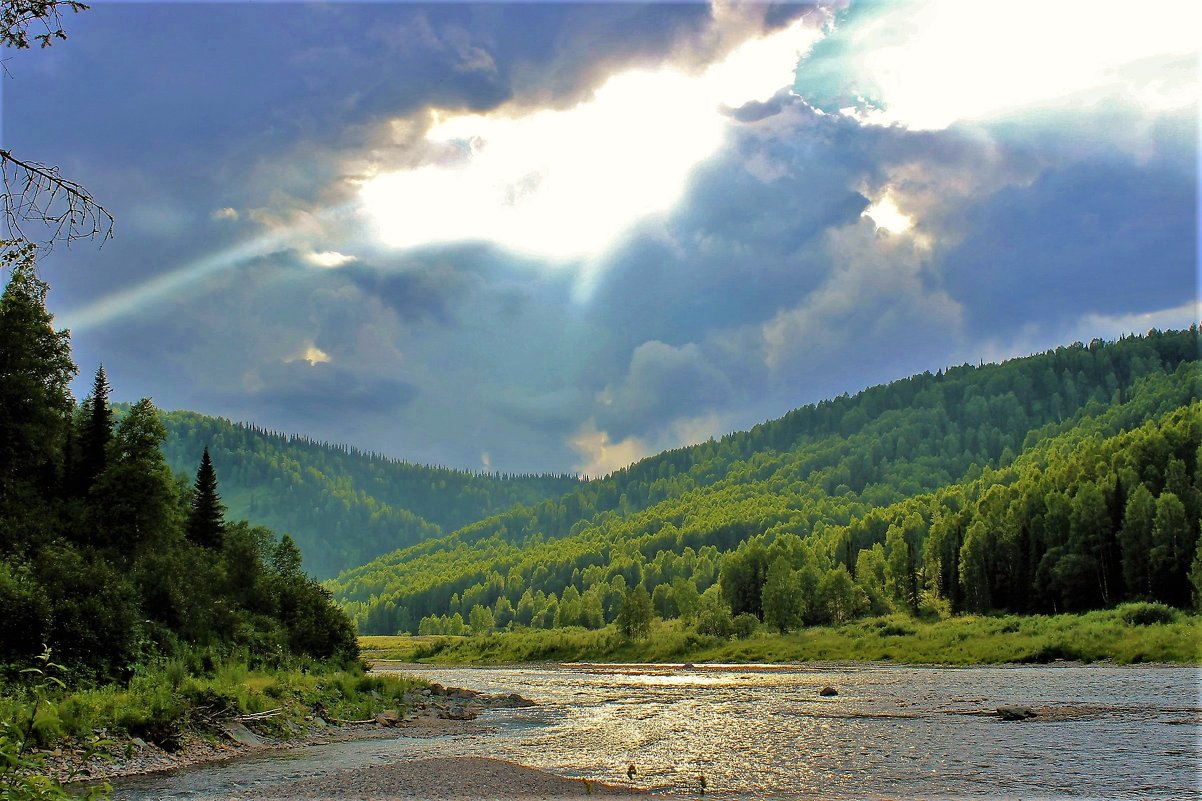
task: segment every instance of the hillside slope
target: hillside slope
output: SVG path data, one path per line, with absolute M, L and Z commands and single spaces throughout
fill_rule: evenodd
M 1011 464 L 1018 455 L 1056 437 L 1111 436 L 1188 405 L 1197 395 L 1197 330 L 1193 329 L 1068 347 L 1000 364 L 922 375 L 800 409 L 780 419 L 713 442 L 660 455 L 535 507 L 516 509 L 346 571 L 328 585 L 368 633 L 414 630 L 424 616 L 468 614 L 475 605 L 490 606 L 498 623 L 508 614 L 520 624 L 549 625 L 570 620 L 582 604 L 592 624 L 614 619 L 626 587 L 643 583 L 663 612 L 672 612 L 670 588 L 676 578 L 690 583 L 699 594 L 716 585 L 730 552 L 756 534 L 812 536 L 836 527 L 860 526 L 863 530 L 846 541 L 839 559 L 854 573 L 858 552 L 882 544 L 892 521 L 872 518 L 872 511 L 963 481 L 973 482 L 987 470 Z M 758 597 L 745 605 L 727 598 L 732 610 L 762 613 Z M 566 596 L 574 614 L 560 614 Z
M 533 504 L 562 494 L 578 485 L 576 477 L 484 474 L 416 465 L 353 449 L 275 433 L 250 425 L 183 411 L 161 413 L 169 435 L 163 450 L 173 471 L 194 476 L 203 448 L 208 447 L 220 481 L 221 492 L 231 519 L 243 519 L 292 536 L 304 556 L 306 568 L 322 579 L 387 552 L 432 538 L 521 504 Z

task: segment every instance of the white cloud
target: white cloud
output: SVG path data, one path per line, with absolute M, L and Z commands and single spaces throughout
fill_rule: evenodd
M 560 261 L 585 260 L 603 253 L 639 220 L 670 210 L 682 196 L 693 168 L 719 150 L 730 122 L 722 108 L 768 98 L 791 83 L 798 58 L 821 34 L 800 20 L 785 29 L 747 41 L 704 71 L 690 73 L 672 66 L 615 74 L 586 100 L 569 109 L 504 108 L 482 115 L 446 115 L 434 110 L 423 144 L 433 155 L 424 164 L 375 176 L 362 184 L 359 197 L 380 241 L 397 248 L 463 241 L 489 241 L 515 252 Z
M 893 347 L 920 333 L 959 331 L 961 325 L 962 307 L 944 291 L 927 286 L 922 275 L 929 258 L 929 245 L 922 236 L 911 236 L 906 233 L 881 235 L 872 221 L 868 220 L 827 231 L 824 247 L 833 269 L 825 283 L 805 298 L 803 304 L 779 313 L 759 327 L 764 365 L 777 372 L 801 365 L 811 372 L 823 359 L 833 359 L 832 369 L 840 368 L 850 343 L 865 336 L 885 336 Z
M 862 212 L 861 216 L 871 219 L 878 229 L 882 229 L 894 233 L 904 233 L 913 227 L 914 223 L 913 219 L 899 210 L 891 194 L 887 192 Z
M 330 250 L 331 251 L 313 252 L 306 253 L 304 257 L 306 261 L 315 266 L 330 269 L 338 268 L 354 261 L 356 261 L 356 257 L 344 254 L 336 251 Z
M 1087 108 L 1119 99 L 1152 112 L 1193 107 L 1198 103 L 1198 31 L 1202 29 L 1202 4 L 1168 0 L 1148 0 L 1136 5 L 1109 0 L 1064 0 L 991 4 L 958 0 L 925 0 L 914 3 L 888 3 L 850 19 L 840 35 L 847 40 L 847 63 L 841 65 L 849 87 L 859 87 L 876 106 L 852 112 L 868 123 L 904 125 L 912 129 L 940 129 L 962 120 L 983 120 L 1044 109 Z M 804 86 L 805 65 L 798 74 Z
M 630 436 L 615 442 L 608 432 L 597 429 L 595 418 L 588 419 L 567 442 L 580 458 L 574 468 L 585 477 L 602 477 L 647 457 L 667 450 L 701 443 L 723 432 L 723 418 L 715 411 L 676 419 L 650 437 Z
M 239 219 L 240 215 L 238 211 L 231 207 L 224 207 L 211 212 L 210 216 L 212 220 L 229 221 L 235 221 Z
M 1167 330 L 1184 329 L 1199 322 L 1201 309 L 1195 301 L 1180 306 L 1146 312 L 1113 314 L 1091 313 L 1058 325 L 1048 325 L 1035 322 L 1028 323 L 1019 330 L 1006 336 L 1005 340 L 990 340 L 978 343 L 958 354 L 956 362 L 976 363 L 980 361 L 993 362 L 1019 357 L 1076 342 L 1088 342 L 1095 338 L 1111 340 L 1130 334 L 1143 335 L 1152 329 Z

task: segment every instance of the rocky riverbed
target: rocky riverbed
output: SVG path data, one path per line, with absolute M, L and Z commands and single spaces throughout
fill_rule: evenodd
M 48 764 L 57 777 L 100 781 L 181 769 L 240 757 L 346 741 L 364 741 L 395 737 L 432 737 L 479 734 L 489 729 L 475 721 L 479 713 L 490 708 L 517 708 L 535 705 L 518 694 L 489 694 L 433 684 L 406 696 L 406 710 L 386 710 L 367 720 L 340 720 L 318 712 L 286 739 L 268 735 L 251 720 L 226 719 L 213 730 L 189 730 L 175 740 L 169 750 L 135 737 L 126 737 L 85 762 L 83 749 L 59 748 L 46 754 Z M 520 797 L 559 799 L 597 795 L 630 795 L 633 790 L 556 776 L 502 760 L 464 757 L 404 760 L 394 764 L 336 772 L 320 778 L 286 782 L 271 788 L 256 788 L 247 795 L 259 801 L 270 799 L 466 799 L 516 799 Z

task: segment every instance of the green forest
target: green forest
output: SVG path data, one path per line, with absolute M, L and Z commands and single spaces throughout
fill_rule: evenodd
M 244 522 L 227 522 L 212 461 L 202 446 L 191 455 L 193 481 L 173 473 L 162 452 L 167 433 L 159 413 L 147 398 L 131 405 L 117 421 L 109 401 L 110 388 L 103 369 L 97 370 L 91 394 L 77 404 L 68 387 L 76 373 L 67 332 L 56 330 L 45 305 L 48 288 L 37 276 L 33 246 L 4 242 L 2 265 L 10 277 L 0 301 L 0 610 L 0 677 L 14 681 L 48 649 L 72 685 L 130 681 L 137 673 L 171 658 L 194 662 L 197 672 L 234 653 L 251 666 L 279 666 L 296 658 L 351 663 L 358 655 L 352 624 L 330 601 L 328 592 L 302 571 L 300 550 L 290 538 Z
M 185 411 L 174 411 L 161 414 L 168 435 L 163 446 L 168 465 L 176 472 L 193 471 L 197 455 L 206 446 L 222 479 L 225 500 L 231 516 L 289 534 L 304 553 L 306 569 L 318 578 L 328 578 L 395 549 L 434 538 L 520 504 L 533 504 L 562 495 L 580 483 L 575 476 L 485 474 L 416 465 L 353 449 Z
M 326 584 L 366 634 L 458 634 L 514 628 L 629 627 L 623 613 L 682 620 L 703 634 L 730 636 L 762 625 L 781 632 L 893 612 L 921 615 L 1082 612 L 1138 599 L 1186 609 L 1197 602 L 1202 566 L 1197 550 L 1202 483 L 1198 468 L 1202 431 L 1197 328 L 1064 347 L 996 365 L 966 366 L 914 377 L 796 410 L 778 420 L 698 446 L 660 454 L 553 500 L 514 509 L 347 571 Z

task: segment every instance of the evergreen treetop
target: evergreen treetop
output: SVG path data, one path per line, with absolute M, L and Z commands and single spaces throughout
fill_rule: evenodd
M 225 509 L 219 494 L 216 474 L 206 445 L 203 451 L 201 463 L 197 471 L 194 487 L 192 505 L 187 519 L 185 531 L 188 539 L 199 545 L 217 550 L 222 546 L 225 529 L 224 519 Z

